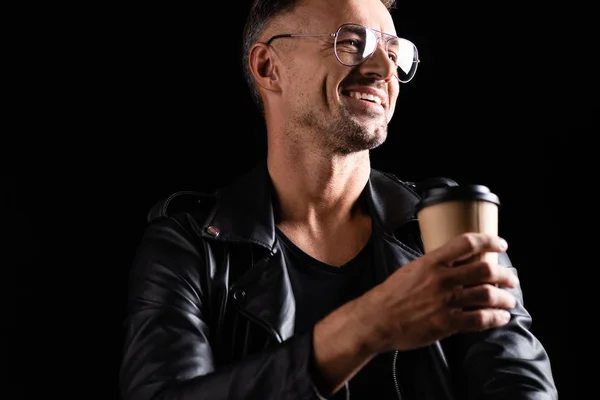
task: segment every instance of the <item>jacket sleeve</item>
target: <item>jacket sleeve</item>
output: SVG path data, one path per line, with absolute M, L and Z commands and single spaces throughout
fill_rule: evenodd
M 224 366 L 215 364 L 209 322 L 211 311 L 208 307 L 208 287 L 206 282 L 210 269 L 203 265 L 205 256 L 176 221 L 170 219 L 148 225 L 134 259 L 128 292 L 124 347 L 119 376 L 120 393 L 124 400 L 151 400 L 287 399 L 322 399 L 313 386 L 309 371 L 312 358 L 312 335 L 299 335 L 260 353 L 250 356 L 235 364 Z
M 530 330 L 532 318 L 524 306 L 521 288 L 508 289 L 517 298 L 517 306 L 511 310 L 511 321 L 503 327 L 482 332 L 456 335 L 442 342 L 454 380 L 457 384 L 457 398 L 464 399 L 492 400 L 558 400 L 558 395 L 552 373 L 549 357 L 543 346 Z M 517 273 L 505 252 L 501 253 L 499 262 Z

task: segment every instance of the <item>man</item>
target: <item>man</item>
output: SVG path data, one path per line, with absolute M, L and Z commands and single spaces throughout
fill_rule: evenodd
M 268 142 L 267 161 L 214 195 L 179 193 L 156 205 L 133 265 L 124 357 L 120 377 L 123 396 L 126 400 L 159 399 L 309 399 L 337 398 L 365 399 L 557 399 L 547 353 L 529 330 L 530 316 L 523 307 L 518 280 L 505 252 L 507 245 L 501 238 L 469 233 L 424 256 L 413 209 L 419 198 L 408 184 L 371 168 L 368 151 L 384 143 L 402 82 L 411 81 L 419 61 L 413 43 L 397 38 L 390 10 L 394 2 L 375 0 L 286 1 L 258 0 L 251 9 L 244 36 L 244 65 L 250 88 L 265 119 Z M 472 261 L 473 254 L 498 251 L 503 265 Z

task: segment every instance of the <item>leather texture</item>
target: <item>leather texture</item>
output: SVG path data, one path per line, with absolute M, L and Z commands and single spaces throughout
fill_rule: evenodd
M 271 199 L 272 189 L 266 168 L 262 164 L 223 189 L 213 193 L 179 192 L 157 203 L 148 216 L 148 222 L 131 270 L 127 318 L 125 322 L 126 337 L 120 374 L 120 389 L 124 400 L 277 399 L 317 400 L 323 398 L 314 388 L 310 375 L 312 335 L 294 335 L 295 301 L 288 275 L 280 258 Z M 457 336 L 424 348 L 397 354 L 393 367 L 399 383 L 399 399 L 499 399 L 557 400 L 548 357 L 542 345 L 530 332 L 531 317 L 524 307 L 520 288 L 510 290 L 519 299 L 509 324 L 501 329 Z M 401 181 L 392 175 L 372 170 L 366 189 L 372 220 L 378 281 L 383 281 L 390 273 L 423 254 L 414 208 L 419 199 L 418 185 Z M 504 252 L 500 261 L 517 273 Z M 456 184 L 450 180 L 441 179 L 435 184 Z

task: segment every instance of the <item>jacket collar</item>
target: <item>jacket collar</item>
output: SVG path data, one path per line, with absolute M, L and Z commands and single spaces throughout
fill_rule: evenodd
M 255 167 L 229 185 L 218 191 L 215 205 L 211 216 L 203 226 L 203 235 L 208 238 L 224 241 L 254 243 L 272 251 L 275 241 L 275 221 L 272 203 L 272 193 L 273 189 L 266 165 L 263 163 Z M 407 183 L 401 181 L 393 175 L 372 169 L 364 193 L 367 199 L 374 222 L 384 232 L 391 234 L 405 223 L 416 219 L 414 212 L 415 206 L 419 199 L 418 195 L 413 191 Z

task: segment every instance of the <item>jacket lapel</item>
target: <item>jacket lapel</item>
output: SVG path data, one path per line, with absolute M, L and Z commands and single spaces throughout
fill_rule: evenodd
M 226 243 L 232 249 L 238 244 L 252 245 L 253 249 L 244 265 L 230 266 L 230 275 L 240 276 L 229 286 L 229 291 L 243 312 L 262 325 L 280 342 L 294 335 L 295 301 L 285 262 L 276 244 L 275 223 L 272 200 L 272 185 L 265 165 L 259 165 L 227 187 L 218 192 L 215 205 L 211 215 L 202 227 L 202 236 L 209 240 Z M 373 220 L 374 250 L 374 263 L 378 283 L 382 281 L 395 270 L 421 254 L 416 246 L 406 243 L 402 238 L 409 237 L 416 224 L 414 207 L 420 198 L 407 185 L 391 175 L 372 170 L 365 192 Z M 235 268 L 244 268 L 240 271 L 234 271 Z

